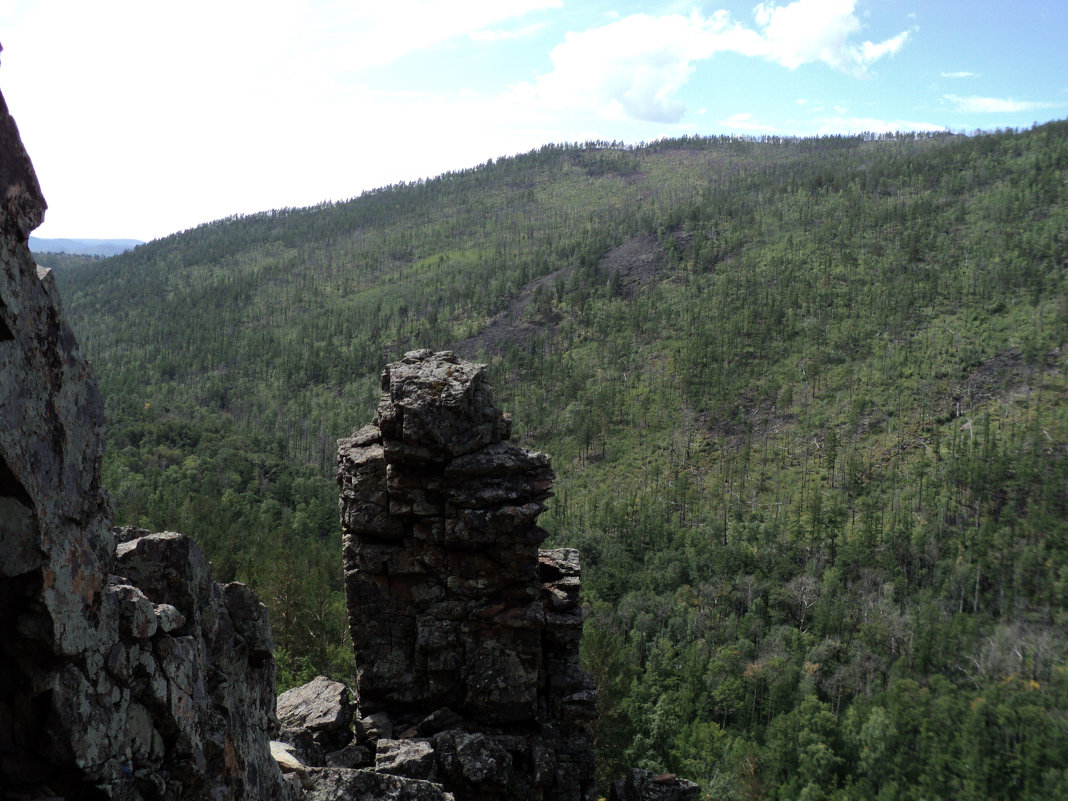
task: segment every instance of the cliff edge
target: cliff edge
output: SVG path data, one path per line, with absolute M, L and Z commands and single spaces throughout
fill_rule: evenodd
M 192 540 L 173 532 L 111 531 L 108 499 L 100 483 L 104 402 L 63 315 L 52 276 L 36 267 L 26 244 L 30 232 L 42 221 L 46 204 L 16 127 L 0 95 L 0 594 L 4 634 L 0 641 L 0 799 L 123 799 L 294 798 L 298 790 L 284 779 L 270 753 L 268 733 L 276 726 L 272 642 L 266 609 L 243 584 L 215 584 L 207 560 Z

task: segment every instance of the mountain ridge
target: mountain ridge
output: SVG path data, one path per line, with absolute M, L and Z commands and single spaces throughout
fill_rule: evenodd
M 83 238 L 79 239 L 69 238 L 43 238 L 30 236 L 28 241 L 32 253 L 59 253 L 92 256 L 113 256 L 145 243 L 141 240 L 131 239 Z
M 629 764 L 691 776 L 724 797 L 873 797 L 893 786 L 936 797 L 1051 797 L 1062 791 L 1068 747 L 1064 584 L 1068 472 L 1065 405 L 1068 123 L 976 136 L 668 141 L 629 150 L 553 146 L 464 173 L 387 189 L 344 203 L 212 223 L 58 277 L 72 322 L 100 374 L 111 424 L 104 476 L 125 519 L 188 530 L 204 543 L 221 576 L 247 579 L 271 605 L 283 679 L 293 683 L 313 670 L 346 674 L 339 582 L 331 566 L 337 525 L 329 479 L 335 440 L 357 428 L 351 409 L 373 408 L 381 368 L 407 350 L 452 343 L 461 356 L 486 360 L 498 402 L 512 411 L 517 444 L 553 454 L 557 494 L 541 518 L 553 545 L 581 547 L 590 609 L 582 652 L 601 697 L 598 767 L 602 778 Z

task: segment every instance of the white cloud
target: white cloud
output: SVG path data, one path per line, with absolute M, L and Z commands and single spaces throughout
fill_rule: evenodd
M 632 15 L 598 28 L 579 33 L 569 32 L 564 41 L 550 53 L 554 71 L 518 88 L 535 103 L 557 109 L 591 107 L 609 117 L 626 117 L 655 122 L 678 122 L 685 109 L 674 97 L 693 73 L 696 62 L 722 50 L 756 50 L 759 44 L 757 35 L 732 22 L 724 11 L 706 19 L 695 10 L 689 17 L 670 15 L 655 17 L 643 14 Z
M 859 63 L 865 66 L 871 64 L 887 55 L 894 55 L 902 48 L 910 35 L 910 31 L 904 31 L 880 43 L 873 43 L 869 41 L 863 42 L 856 53 Z
M 980 74 L 966 71 L 956 71 L 954 72 L 944 72 L 940 73 L 942 78 L 959 79 L 979 77 Z
M 868 133 L 918 132 L 937 132 L 947 130 L 946 126 L 930 122 L 898 119 L 888 119 L 850 115 L 848 109 L 838 106 L 833 107 L 833 113 L 826 112 L 823 106 L 807 107 L 811 101 L 802 99 L 795 102 L 804 109 L 809 116 L 802 119 L 787 120 L 777 125 L 757 123 L 752 113 L 736 113 L 719 123 L 732 129 L 758 133 L 772 133 L 793 136 L 813 136 Z
M 960 96 L 952 94 L 947 94 L 943 97 L 954 106 L 956 111 L 972 113 L 1015 113 L 1053 107 L 1054 103 L 1035 101 L 1021 101 L 1010 98 L 999 98 L 976 96 Z
M 773 126 L 755 122 L 752 113 L 744 112 L 746 113 L 736 113 L 721 122 L 721 124 L 731 129 L 753 132 L 768 133 L 774 133 L 777 129 Z
M 920 121 L 898 120 L 887 120 L 876 118 L 852 116 L 835 116 L 820 119 L 814 133 L 821 135 L 872 133 L 913 132 L 935 132 L 948 130 L 944 125 Z
M 351 70 L 389 64 L 408 54 L 475 31 L 487 30 L 503 22 L 521 17 L 534 11 L 562 7 L 562 0 L 457 0 L 447 3 L 436 0 L 393 0 L 385 3 L 364 2 L 332 5 L 333 13 L 320 17 L 330 21 L 331 30 L 320 31 L 320 40 L 334 38 L 336 47 L 334 57 Z
M 40 233 L 45 236 L 129 236 L 147 238 L 235 213 L 349 197 L 363 189 L 477 163 L 514 147 L 513 153 L 558 138 L 518 117 L 514 134 L 480 106 L 421 95 L 376 93 L 365 86 L 361 70 L 479 29 L 508 29 L 529 12 L 561 6 L 561 0 L 458 0 L 450 5 L 424 0 L 379 4 L 310 0 L 186 0 L 180 5 L 124 0 L 52 0 L 47 4 L 29 2 L 4 18 L 2 68 L 3 90 L 34 163 L 50 208 Z M 428 119 L 435 123 L 435 147 L 426 144 Z M 467 126 L 476 118 L 481 126 L 476 134 Z
M 854 13 L 855 0 L 796 0 L 785 7 L 763 2 L 755 8 L 756 29 L 735 21 L 727 11 L 718 11 L 707 17 L 696 9 L 687 16 L 634 14 L 588 31 L 567 33 L 563 42 L 551 51 L 552 71 L 516 88 L 531 102 L 551 108 L 582 108 L 608 117 L 672 123 L 680 121 L 686 109 L 676 96 L 696 70 L 697 64 L 725 51 L 768 60 L 792 69 L 819 62 L 856 77 L 865 77 L 871 64 L 902 49 L 910 34 L 907 30 L 883 41 L 854 44 L 851 40 L 863 27 Z
M 866 75 L 868 66 L 887 55 L 892 55 L 900 50 L 909 37 L 909 31 L 904 31 L 880 43 L 866 41 L 858 45 L 849 43 L 850 38 L 861 30 L 861 24 L 854 13 L 855 0 L 798 0 L 785 6 L 778 6 L 771 2 L 761 3 L 754 9 L 764 46 L 762 55 L 791 69 L 819 61 L 839 70 L 859 77 Z
M 534 35 L 547 28 L 546 23 L 537 23 L 514 30 L 493 30 L 485 29 L 473 31 L 469 34 L 469 38 L 474 41 L 485 42 L 520 39 Z

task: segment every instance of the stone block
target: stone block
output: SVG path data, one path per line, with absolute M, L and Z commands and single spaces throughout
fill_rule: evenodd
M 375 770 L 379 772 L 416 779 L 435 781 L 437 770 L 433 747 L 428 739 L 400 739 L 398 740 L 379 740 L 376 747 Z
M 345 685 L 319 675 L 309 683 L 290 689 L 278 696 L 276 710 L 277 718 L 284 729 L 304 730 L 310 732 L 315 743 L 323 752 L 339 750 L 347 745 L 353 737 L 352 726 L 354 710 L 352 695 Z

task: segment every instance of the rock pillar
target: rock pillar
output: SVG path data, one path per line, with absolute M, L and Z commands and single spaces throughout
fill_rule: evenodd
M 433 720 L 449 720 L 450 733 L 434 744 L 442 774 L 447 777 L 461 738 L 478 735 L 502 768 L 473 776 L 453 769 L 454 780 L 444 782 L 458 799 L 508 797 L 578 799 L 593 794 L 591 723 L 594 713 L 593 685 L 577 664 L 582 622 L 577 551 L 538 551 L 546 533 L 535 523 L 551 490 L 553 475 L 547 456 L 509 444 L 510 420 L 494 406 L 482 365 L 463 362 L 448 352 L 413 351 L 384 371 L 377 421 L 339 443 L 338 469 L 345 572 L 351 630 L 358 669 L 361 714 L 388 713 L 396 729 L 417 737 L 433 731 Z

